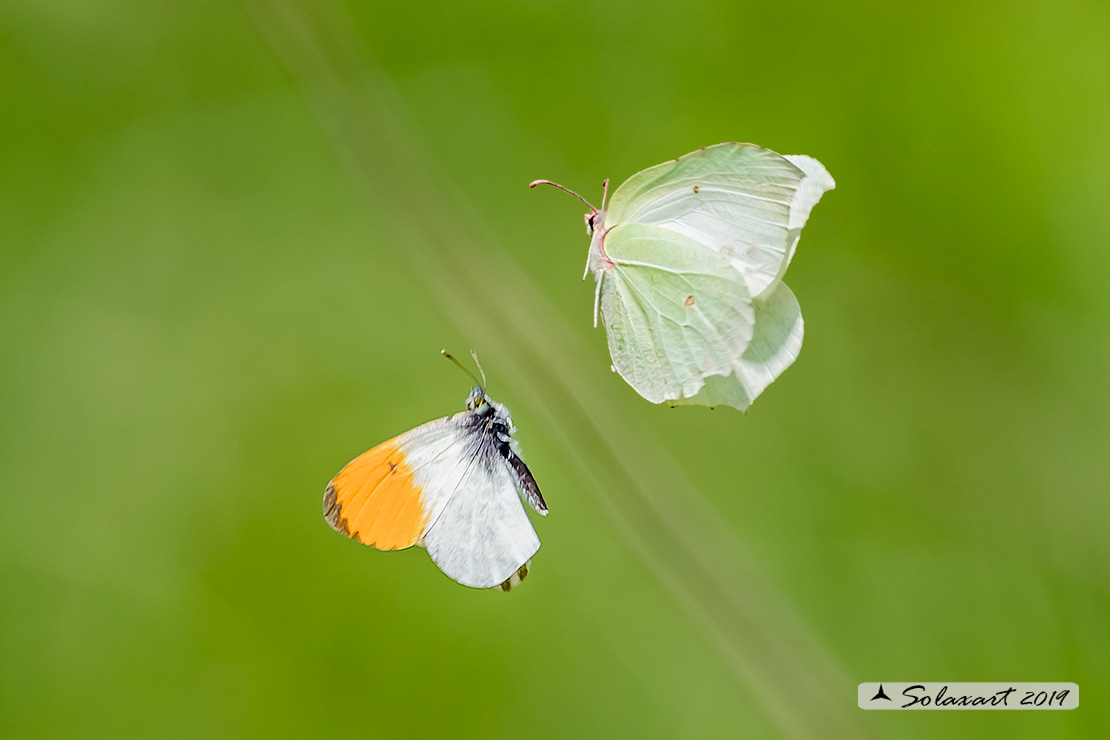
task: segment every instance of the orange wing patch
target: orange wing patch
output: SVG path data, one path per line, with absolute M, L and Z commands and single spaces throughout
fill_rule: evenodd
M 413 472 L 407 463 L 394 438 L 368 451 L 351 462 L 328 484 L 324 497 L 324 515 L 330 525 L 339 532 L 381 550 L 393 550 L 409 547 L 419 540 L 427 523 L 428 514 L 423 503 L 420 489 L 414 485 Z

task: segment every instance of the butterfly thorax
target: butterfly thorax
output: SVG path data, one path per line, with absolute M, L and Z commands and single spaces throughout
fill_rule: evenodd
M 519 461 L 520 451 L 514 436 L 515 428 L 508 409 L 503 405 L 491 399 L 479 388 L 474 388 L 468 398 L 467 411 L 458 415 L 469 432 L 475 436 L 479 449 L 485 450 L 480 456 L 487 468 L 495 466 L 497 460 L 507 461 L 512 465 L 524 465 Z
M 587 273 L 592 272 L 597 276 L 604 270 L 609 270 L 613 268 L 613 264 L 605 253 L 604 246 L 604 239 L 609 227 L 605 225 L 606 211 L 596 211 L 586 215 L 587 230 L 591 237 L 587 268 Z
M 593 236 L 595 232 L 602 229 L 606 215 L 606 211 L 593 209 L 590 212 L 584 215 L 588 235 Z
M 508 438 L 516 431 L 508 410 L 505 406 L 488 397 L 481 388 L 475 387 L 467 398 L 467 413 L 473 426 L 485 428 L 495 436 Z

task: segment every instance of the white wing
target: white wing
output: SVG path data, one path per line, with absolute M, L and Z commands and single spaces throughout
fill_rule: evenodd
M 416 469 L 414 477 L 419 478 L 423 491 L 433 492 L 432 498 L 444 502 L 423 536 L 423 544 L 434 562 L 449 576 L 460 583 L 477 588 L 493 588 L 510 579 L 538 550 L 540 542 L 524 510 L 517 486 L 517 478 L 509 463 L 492 448 L 493 440 L 480 430 L 461 430 L 458 443 L 438 455 L 434 464 Z
M 635 223 L 655 225 L 681 234 L 725 255 L 744 277 L 750 294 L 756 298 L 769 290 L 782 274 L 789 249 L 790 212 L 803 178 L 803 171 L 776 152 L 750 144 L 728 143 L 701 149 L 669 162 L 646 169 L 623 182 L 611 199 L 605 218 L 606 226 Z
M 671 401 L 675 405 L 703 405 L 708 406 L 727 405 L 743 411 L 747 409 L 758 395 L 786 369 L 797 358 L 803 340 L 803 322 L 796 297 L 785 284 L 780 283 L 768 297 L 753 302 L 755 313 L 755 332 L 752 340 L 730 375 L 709 377 L 701 391 L 692 397 Z
M 636 391 L 653 403 L 695 396 L 710 376 L 731 374 L 752 339 L 755 316 L 745 281 L 722 256 L 689 238 L 663 228 L 641 224 L 621 224 L 607 231 L 604 241 L 605 255 L 612 265 L 599 271 L 600 306 L 614 367 Z
M 819 161 L 806 155 L 785 155 L 786 159 L 804 172 L 805 177 L 796 194 L 790 210 L 788 238 L 788 251 L 780 272 L 780 278 L 790 263 L 800 237 L 801 230 L 805 225 L 812 209 L 820 199 L 824 193 L 835 188 L 835 181 Z

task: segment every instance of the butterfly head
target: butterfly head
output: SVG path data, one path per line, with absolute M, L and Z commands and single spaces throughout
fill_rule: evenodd
M 475 386 L 471 391 L 467 399 L 466 404 L 468 410 L 473 412 L 483 410 L 483 407 L 488 407 L 490 403 L 483 388 Z
M 474 387 L 467 399 L 467 406 L 470 423 L 483 427 L 491 433 L 500 436 L 503 442 L 513 444 L 510 439 L 515 432 L 515 428 L 508 409 L 503 405 L 488 397 L 483 389 L 479 387 Z
M 602 228 L 605 220 L 606 211 L 601 210 L 593 210 L 589 213 L 583 215 L 586 223 L 587 234 L 592 237 L 596 231 Z

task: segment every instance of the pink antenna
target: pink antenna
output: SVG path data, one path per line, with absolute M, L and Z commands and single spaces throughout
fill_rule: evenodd
M 607 196 L 607 191 L 609 180 L 607 177 L 603 182 L 603 198 L 602 203 L 601 210 L 605 210 L 605 203 Z
M 543 184 L 547 184 L 553 186 L 571 194 L 582 202 L 594 213 L 598 213 L 598 209 L 593 206 L 581 196 L 575 192 L 559 184 L 549 180 L 535 180 L 529 184 L 530 189 L 538 185 Z

